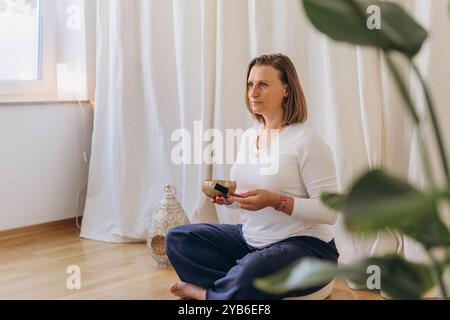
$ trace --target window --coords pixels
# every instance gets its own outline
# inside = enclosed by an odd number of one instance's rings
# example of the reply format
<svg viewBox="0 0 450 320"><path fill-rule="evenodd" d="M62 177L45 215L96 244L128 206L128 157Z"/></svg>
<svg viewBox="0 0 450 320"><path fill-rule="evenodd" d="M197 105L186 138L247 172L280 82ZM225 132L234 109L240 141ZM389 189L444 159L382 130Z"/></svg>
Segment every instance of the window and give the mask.
<svg viewBox="0 0 450 320"><path fill-rule="evenodd" d="M41 9L42 7L39 0L0 0L0 43L2 47L0 51L0 81L4 82L37 80L41 78L40 71L40 64L41 53L40 38Z"/></svg>
<svg viewBox="0 0 450 320"><path fill-rule="evenodd" d="M47 0L0 0L0 101L31 100L43 100L55 98L56 86L54 59L55 59L54 26L52 15L54 8L47 4L51 2Z"/></svg>
<svg viewBox="0 0 450 320"><path fill-rule="evenodd" d="M84 16L85 4L84 0L0 0L0 102L50 101L65 100L86 100L86 66L85 23Z"/></svg>

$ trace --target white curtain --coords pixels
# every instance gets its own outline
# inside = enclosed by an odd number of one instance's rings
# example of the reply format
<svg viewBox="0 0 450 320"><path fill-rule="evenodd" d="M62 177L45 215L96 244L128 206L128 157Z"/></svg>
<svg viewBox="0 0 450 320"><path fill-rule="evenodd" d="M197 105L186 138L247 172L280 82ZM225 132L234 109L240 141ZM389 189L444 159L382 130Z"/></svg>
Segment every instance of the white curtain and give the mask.
<svg viewBox="0 0 450 320"><path fill-rule="evenodd" d="M265 53L285 53L295 62L309 105L309 121L320 133L333 150L337 167L339 188L343 192L355 178L368 168L381 167L423 186L423 175L410 120L380 54L375 50L334 43L318 33L307 20L298 0L171 0L98 0L97 84L93 146L87 200L81 235L87 238L111 242L144 241L150 217L162 197L164 184L172 184L178 189L177 197L193 222L238 222L237 215L220 207L218 212L200 192L201 181L210 178L228 178L230 165L210 165L202 164L176 165L171 162L171 150L177 144L170 139L175 129L188 129L194 141L195 121L201 122L201 132L210 128L225 129L248 128L254 124L243 103L243 95L246 67L252 57ZM448 88L450 73L450 24L447 15L447 1L401 1L432 33L417 61L430 83L437 103L440 123L449 150L450 130L445 125L450 116L450 92ZM341 262L346 263L368 255L397 251L416 258L418 246L389 230L376 236L359 237L348 234L340 220L335 227L336 241L341 254ZM418 82L411 80L411 90L418 91ZM428 134L426 139L432 149L432 136ZM410 70L403 68L405 76L410 78ZM436 174L442 174L436 161Z"/></svg>

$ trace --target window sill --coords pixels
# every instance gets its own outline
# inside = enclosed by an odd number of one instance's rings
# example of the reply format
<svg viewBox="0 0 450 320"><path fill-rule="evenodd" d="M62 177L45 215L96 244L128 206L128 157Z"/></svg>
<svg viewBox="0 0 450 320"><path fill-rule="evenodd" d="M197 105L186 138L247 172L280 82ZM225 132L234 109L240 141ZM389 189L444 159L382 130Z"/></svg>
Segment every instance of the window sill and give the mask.
<svg viewBox="0 0 450 320"><path fill-rule="evenodd" d="M5 106L17 105L21 105L40 104L38 105L47 104L70 103L76 103L80 102L85 103L89 103L93 104L93 102L85 98L81 99L77 99L76 97L58 98L54 96L45 96L47 95L37 96L32 95L28 96L22 96L18 97L12 96L0 96L0 107Z"/></svg>
<svg viewBox="0 0 450 320"><path fill-rule="evenodd" d="M30 100L26 99L14 100L2 101L4 100L0 99L0 108L3 107L19 106L40 105L65 104L76 104L80 103L94 105L94 102L89 100L81 100L61 99L57 99L35 100Z"/></svg>

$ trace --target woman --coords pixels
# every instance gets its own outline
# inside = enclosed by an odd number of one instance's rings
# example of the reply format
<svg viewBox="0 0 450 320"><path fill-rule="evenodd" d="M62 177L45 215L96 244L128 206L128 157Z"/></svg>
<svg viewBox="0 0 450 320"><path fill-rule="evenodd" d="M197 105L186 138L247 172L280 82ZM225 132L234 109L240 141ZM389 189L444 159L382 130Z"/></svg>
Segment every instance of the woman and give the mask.
<svg viewBox="0 0 450 320"><path fill-rule="evenodd" d="M275 295L260 291L252 285L254 280L277 272L300 258L311 257L337 262L339 256L330 229L336 220L336 213L322 204L320 198L321 192L336 192L335 170L332 155L317 133L306 125L307 109L305 98L294 65L288 57L279 54L261 56L254 59L248 67L245 99L248 110L261 127L251 142L255 148L240 147L237 160L256 158L263 152L276 148L278 165L277 171L270 174L262 174L261 165L257 161L249 164L244 161L236 161L230 172L230 179L236 181L241 196L219 197L212 200L218 205L226 205L241 211L241 225L218 225L202 224L181 226L170 230L166 242L166 252L181 281L174 284L171 288L172 293L182 298L202 300L257 299L278 299L309 294L321 289L317 287Z"/></svg>

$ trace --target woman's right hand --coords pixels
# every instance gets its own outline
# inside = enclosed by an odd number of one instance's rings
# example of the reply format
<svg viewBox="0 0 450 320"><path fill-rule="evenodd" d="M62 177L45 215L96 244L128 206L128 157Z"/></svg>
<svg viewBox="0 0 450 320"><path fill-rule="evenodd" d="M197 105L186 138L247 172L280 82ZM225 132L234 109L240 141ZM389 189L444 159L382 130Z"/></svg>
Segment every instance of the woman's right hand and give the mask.
<svg viewBox="0 0 450 320"><path fill-rule="evenodd" d="M230 205L234 203L234 201L229 201L230 197L216 197L211 199L211 202L216 204L219 205Z"/></svg>

